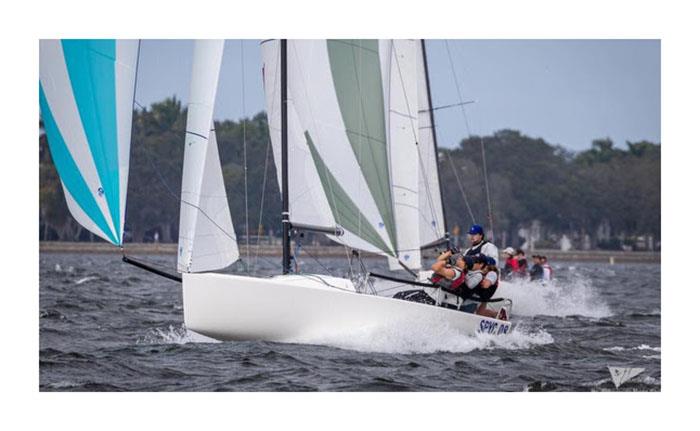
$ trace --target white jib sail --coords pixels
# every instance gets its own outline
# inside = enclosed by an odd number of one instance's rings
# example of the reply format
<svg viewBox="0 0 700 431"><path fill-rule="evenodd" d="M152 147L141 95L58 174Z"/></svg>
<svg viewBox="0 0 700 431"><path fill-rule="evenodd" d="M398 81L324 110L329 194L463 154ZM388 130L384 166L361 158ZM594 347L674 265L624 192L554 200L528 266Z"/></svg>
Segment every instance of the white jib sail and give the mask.
<svg viewBox="0 0 700 431"><path fill-rule="evenodd" d="M379 45L382 62L386 97L388 101L387 110L389 146L389 160L393 201L397 235L397 258L388 257L390 270L400 270L402 265L412 269L421 269L421 263L419 225L419 184L418 141L419 137L418 122L418 91L416 79L417 65L416 40L380 40Z"/></svg>
<svg viewBox="0 0 700 431"><path fill-rule="evenodd" d="M224 45L224 40L202 40L195 43L185 142L180 214L178 258L178 272L198 272L219 269L229 265L239 258L238 247L226 196L215 133L212 126L214 105Z"/></svg>

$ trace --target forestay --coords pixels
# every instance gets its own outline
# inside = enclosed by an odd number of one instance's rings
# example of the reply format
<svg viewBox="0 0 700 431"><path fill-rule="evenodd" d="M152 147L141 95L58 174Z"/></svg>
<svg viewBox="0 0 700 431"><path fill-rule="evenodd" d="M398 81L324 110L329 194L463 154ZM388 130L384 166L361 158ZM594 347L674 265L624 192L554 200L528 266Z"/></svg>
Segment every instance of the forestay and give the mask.
<svg viewBox="0 0 700 431"><path fill-rule="evenodd" d="M178 256L178 272L198 272L219 269L229 265L238 259L239 253L226 195L215 132L212 126L214 105L224 45L224 40L202 40L195 43L186 132L181 197Z"/></svg>
<svg viewBox="0 0 700 431"><path fill-rule="evenodd" d="M89 231L116 245L121 245L123 238L134 93L139 44L137 40L40 40L40 81L39 92L41 112L51 154L62 184L68 208L75 219Z"/></svg>
<svg viewBox="0 0 700 431"><path fill-rule="evenodd" d="M441 237L444 232L437 181L436 161L429 121L421 111L428 102L425 90L425 74L419 40L303 40L288 42L288 169L290 222L294 223L343 229L343 236L331 238L349 247L389 256L392 268L399 268L398 261L411 268L421 268L419 245ZM278 177L281 182L281 144L279 42L273 40L262 43L263 72L269 124Z"/></svg>

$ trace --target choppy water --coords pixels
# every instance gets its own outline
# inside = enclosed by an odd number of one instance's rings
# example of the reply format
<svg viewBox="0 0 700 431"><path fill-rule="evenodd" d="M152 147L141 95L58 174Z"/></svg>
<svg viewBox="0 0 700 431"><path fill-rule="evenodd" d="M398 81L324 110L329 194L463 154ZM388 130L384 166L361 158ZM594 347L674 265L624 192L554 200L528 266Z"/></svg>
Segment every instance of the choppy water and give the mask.
<svg viewBox="0 0 700 431"><path fill-rule="evenodd" d="M182 302L180 285L123 263L118 255L45 253L40 255L40 390L45 391L557 391L615 391L607 366L640 367L646 371L618 388L629 391L659 391L660 387L660 265L656 264L609 264L575 263L554 264L557 282L548 286L526 283L502 287L497 296L512 297L515 331L505 336L466 336L416 323L413 327L391 328L380 333L359 328L356 333L314 340L315 345L262 342L216 342L186 331L182 323ZM305 271L324 273L321 267L346 268L345 259L321 259L320 264L311 260L302 263ZM175 262L171 257L147 256L147 260L173 269ZM264 262L260 274L277 272L276 262ZM381 268L383 261L366 261L369 267Z"/></svg>

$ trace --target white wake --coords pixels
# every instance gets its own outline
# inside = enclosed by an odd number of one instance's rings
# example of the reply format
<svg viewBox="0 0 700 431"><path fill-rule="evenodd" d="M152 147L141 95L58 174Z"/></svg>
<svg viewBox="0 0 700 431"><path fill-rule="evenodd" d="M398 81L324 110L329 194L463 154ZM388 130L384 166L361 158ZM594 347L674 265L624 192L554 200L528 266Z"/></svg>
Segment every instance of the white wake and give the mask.
<svg viewBox="0 0 700 431"><path fill-rule="evenodd" d="M469 335L461 333L448 325L431 322L414 322L393 326L373 326L358 327L350 333L341 333L329 330L326 334L321 333L297 338L288 341L298 343L323 345L364 352L372 352L400 354L423 354L439 352L447 352L464 353L476 350L488 350L499 349L514 350L525 349L554 342L552 335L541 329L534 330L523 326L515 326L508 335L495 335L483 334Z"/></svg>

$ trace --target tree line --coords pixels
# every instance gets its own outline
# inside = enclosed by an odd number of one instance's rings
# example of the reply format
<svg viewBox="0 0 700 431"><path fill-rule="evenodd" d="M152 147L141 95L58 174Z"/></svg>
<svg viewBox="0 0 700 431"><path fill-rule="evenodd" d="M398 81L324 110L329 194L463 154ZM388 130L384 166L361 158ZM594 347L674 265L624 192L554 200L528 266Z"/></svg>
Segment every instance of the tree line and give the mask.
<svg viewBox="0 0 700 431"><path fill-rule="evenodd" d="M517 246L523 229L536 221L541 227L540 246L546 246L564 233L575 239L589 235L593 240L593 246L615 248L627 238L642 235L651 235L660 240L660 144L648 142L626 142L626 150L615 147L610 139L594 140L589 150L576 153L513 130L503 130L488 136L469 136L455 149L439 148L438 163L442 182L446 217L450 229L459 228L463 233L474 220L493 229L497 242ZM125 232L126 241L142 242L152 240L156 231L161 242L177 242L180 192L186 118L186 108L174 97L134 112ZM246 231L245 202L245 178L247 173L248 229L251 235L273 233L279 236L281 228L281 200L269 138L266 115L262 112L250 118L215 123L224 180L237 234L242 237ZM40 186L40 240L89 241L94 237L74 221L68 212L60 182L52 162L45 134L40 132L39 146ZM491 219L488 210L486 190L487 178L491 207ZM483 143L486 157L486 176L480 148ZM248 168L244 165L244 142Z"/></svg>

